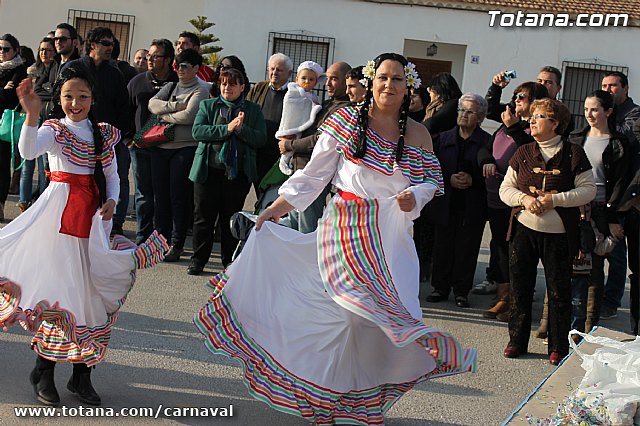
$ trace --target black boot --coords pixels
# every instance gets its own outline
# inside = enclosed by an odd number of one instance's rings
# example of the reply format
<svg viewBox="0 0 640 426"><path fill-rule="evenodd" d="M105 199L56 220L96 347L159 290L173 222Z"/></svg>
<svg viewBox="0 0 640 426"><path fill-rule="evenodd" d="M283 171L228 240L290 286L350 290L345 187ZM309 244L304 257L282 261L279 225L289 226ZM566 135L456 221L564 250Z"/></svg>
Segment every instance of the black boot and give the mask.
<svg viewBox="0 0 640 426"><path fill-rule="evenodd" d="M30 382L34 389L37 399L45 405L57 405L60 401L59 395L55 387L54 376L54 370L56 362L37 356L35 368L32 371L30 375Z"/></svg>
<svg viewBox="0 0 640 426"><path fill-rule="evenodd" d="M83 363L73 365L73 374L72 376L67 384L67 389L76 395L80 401L96 406L101 405L101 398L96 392L91 383L90 374L91 376L91 368Z"/></svg>

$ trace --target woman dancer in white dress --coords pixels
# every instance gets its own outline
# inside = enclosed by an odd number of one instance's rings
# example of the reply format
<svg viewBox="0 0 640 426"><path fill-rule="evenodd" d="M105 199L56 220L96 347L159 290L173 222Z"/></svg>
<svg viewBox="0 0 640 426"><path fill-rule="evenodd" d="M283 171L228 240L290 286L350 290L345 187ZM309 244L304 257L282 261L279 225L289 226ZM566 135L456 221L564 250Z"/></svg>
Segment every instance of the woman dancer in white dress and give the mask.
<svg viewBox="0 0 640 426"><path fill-rule="evenodd" d="M63 71L54 96L66 116L58 120L47 120L38 130L37 123L41 102L27 78L18 87L18 95L27 117L20 136L19 148L23 158L32 159L47 152L50 160L51 183L33 206L0 231L0 327L19 323L34 335L31 346L37 355L36 366L29 376L37 397L44 404L57 405L60 400L53 378L55 362L73 362L75 367L66 387L84 403L98 405L102 402L90 381L91 367L103 360L117 314L135 280L135 269L150 266L160 261L168 247L165 240L155 233L140 248L119 235L110 248L109 235L119 189L114 147L120 140L120 131L108 124L95 122L90 111L94 94L91 78L85 70L69 67Z"/></svg>
<svg viewBox="0 0 640 426"><path fill-rule="evenodd" d="M322 424L384 424L384 414L400 396L425 379L475 370L475 351L462 348L450 334L424 325L418 298L419 276L418 261L410 230L423 205L442 189L440 167L432 151L430 135L423 126L407 118L409 101L408 88L419 84L414 67L398 54L382 54L366 67L367 98L362 106L341 108L320 127L321 134L308 165L293 175L280 189L280 198L259 216L255 229L238 259L223 273L209 282L215 293L193 321L206 338L205 345L214 352L237 358L243 363L245 381L252 395L275 409ZM273 223L293 208L304 210L331 181L340 192L330 201L315 233L305 235Z"/></svg>

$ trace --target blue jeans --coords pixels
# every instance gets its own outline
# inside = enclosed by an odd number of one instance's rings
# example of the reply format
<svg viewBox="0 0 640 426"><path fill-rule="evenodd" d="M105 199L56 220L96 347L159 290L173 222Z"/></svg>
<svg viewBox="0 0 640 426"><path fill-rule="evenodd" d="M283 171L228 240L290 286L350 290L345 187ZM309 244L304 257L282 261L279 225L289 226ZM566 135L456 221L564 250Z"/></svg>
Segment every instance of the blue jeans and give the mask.
<svg viewBox="0 0 640 426"><path fill-rule="evenodd" d="M604 294L604 305L615 308L621 307L621 302L625 289L627 265L627 250L625 238L621 239L623 240L618 241L613 250L607 258L609 264L608 269L608 277L605 285Z"/></svg>
<svg viewBox="0 0 640 426"><path fill-rule="evenodd" d="M154 229L154 195L152 181L152 171L151 154L149 149L131 148L130 155L134 180L134 205L136 213L137 228L136 235L136 239L141 240L145 240L150 236Z"/></svg>
<svg viewBox="0 0 640 426"><path fill-rule="evenodd" d="M34 160L25 160L21 170L20 183L20 193L19 202L24 203L28 203L32 201L33 182L33 178L36 162L38 166L38 190L40 195L44 191L47 185L45 171L45 153Z"/></svg>
<svg viewBox="0 0 640 426"><path fill-rule="evenodd" d="M292 228L306 234L315 231L318 225L318 221L322 216L324 208L326 204L326 199L330 191L331 185L327 185L317 199L308 206L304 211L300 212L294 210L289 214L291 219Z"/></svg>
<svg viewBox="0 0 640 426"><path fill-rule="evenodd" d="M118 170L118 174L120 181L120 191L119 198L113 218L113 222L114 226L121 226L124 224L129 202L129 168L131 160L130 159L129 150L123 142L120 142L116 145L115 150Z"/></svg>
<svg viewBox="0 0 640 426"><path fill-rule="evenodd" d="M157 230L173 245L182 248L185 242L187 230L192 223L193 203L193 184L188 178L194 158L196 146L173 149L151 148L151 157L153 166L152 172L155 202L154 211ZM227 221L223 223L229 226Z"/></svg>

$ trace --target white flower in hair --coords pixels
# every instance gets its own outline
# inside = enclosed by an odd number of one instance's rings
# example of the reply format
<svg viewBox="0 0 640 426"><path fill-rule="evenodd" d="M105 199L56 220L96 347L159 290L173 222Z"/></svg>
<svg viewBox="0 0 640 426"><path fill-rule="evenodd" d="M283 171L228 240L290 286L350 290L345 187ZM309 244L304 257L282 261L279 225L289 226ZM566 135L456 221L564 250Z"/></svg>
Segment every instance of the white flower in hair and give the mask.
<svg viewBox="0 0 640 426"><path fill-rule="evenodd" d="M411 62L407 62L409 63L404 67L404 71L405 75L413 73L415 74L416 73L415 66L416 65Z"/></svg>
<svg viewBox="0 0 640 426"><path fill-rule="evenodd" d="M369 61L368 61L366 66L362 70L364 77L370 80L372 80L375 76L375 62L371 60Z"/></svg>
<svg viewBox="0 0 640 426"><path fill-rule="evenodd" d="M415 87L416 79L413 74L407 74L406 76L407 86L410 87Z"/></svg>
<svg viewBox="0 0 640 426"><path fill-rule="evenodd" d="M368 81L370 81L366 78L363 78L359 80L359 83L366 88L367 86L368 88Z"/></svg>
<svg viewBox="0 0 640 426"><path fill-rule="evenodd" d="M417 71L414 64L412 62L408 62L408 64L404 67L405 77L407 82L407 86L415 89L419 88L421 84L421 80L418 75Z"/></svg>

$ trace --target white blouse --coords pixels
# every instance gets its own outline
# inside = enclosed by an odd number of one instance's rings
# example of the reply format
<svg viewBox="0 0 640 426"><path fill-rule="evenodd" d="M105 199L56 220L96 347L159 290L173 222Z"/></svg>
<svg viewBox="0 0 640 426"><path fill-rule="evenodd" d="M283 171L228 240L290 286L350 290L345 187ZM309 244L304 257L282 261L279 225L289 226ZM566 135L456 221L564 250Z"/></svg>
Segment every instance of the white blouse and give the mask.
<svg viewBox="0 0 640 426"><path fill-rule="evenodd" d="M63 146L55 140L55 130L48 126L34 127L23 125L18 145L22 157L29 160L34 159L43 154L48 153L49 168L52 172L57 171L83 175L93 174L93 167L82 166L71 163L63 152ZM119 180L115 152L113 152L111 164L103 168L106 181L106 198L114 200L117 204L119 196ZM76 123L66 117L60 120L78 139L93 143L93 131L92 126L88 119Z"/></svg>
<svg viewBox="0 0 640 426"><path fill-rule="evenodd" d="M337 140L328 134L323 132L318 139L309 162L303 169L297 171L280 187L279 192L292 205L299 211L306 209L319 195L328 184L332 183L341 190L352 193L361 198L393 198L398 194L407 189L415 195L416 205L412 211L406 213L410 221L419 217L422 207L431 200L438 188L431 181L412 186L408 178L399 170L388 176L363 165L354 163L345 159L336 149Z"/></svg>

